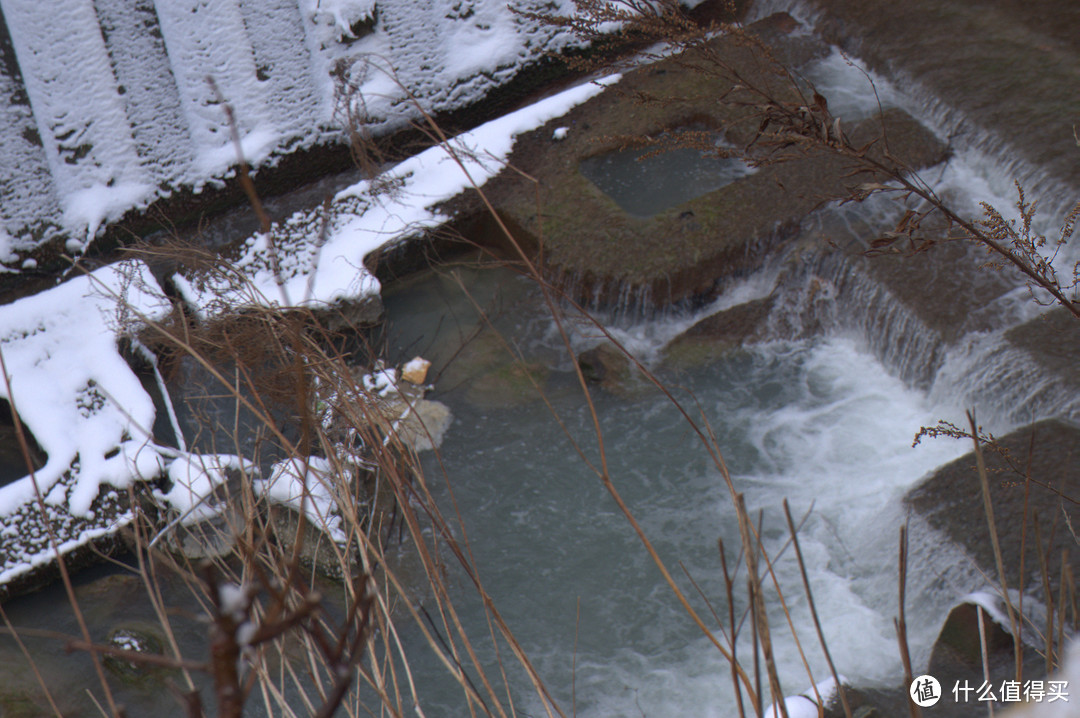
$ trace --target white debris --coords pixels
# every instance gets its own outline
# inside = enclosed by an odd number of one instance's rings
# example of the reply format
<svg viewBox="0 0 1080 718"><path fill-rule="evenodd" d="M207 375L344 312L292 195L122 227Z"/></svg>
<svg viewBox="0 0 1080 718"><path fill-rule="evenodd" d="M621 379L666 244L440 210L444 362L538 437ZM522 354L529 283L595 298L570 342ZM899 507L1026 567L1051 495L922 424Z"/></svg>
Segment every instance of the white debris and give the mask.
<svg viewBox="0 0 1080 718"><path fill-rule="evenodd" d="M249 595L247 587L230 582L223 582L218 587L220 614L229 616L236 621L241 621L246 617L249 604Z"/></svg>
<svg viewBox="0 0 1080 718"><path fill-rule="evenodd" d="M422 385L426 378L431 362L418 356L407 362L402 366L401 375L401 380L417 385Z"/></svg>
<svg viewBox="0 0 1080 718"><path fill-rule="evenodd" d="M397 393L397 384L398 378L396 369L391 368L385 369L377 369L371 373L363 376L361 380L366 391L373 393L378 393L380 397L385 397L392 393Z"/></svg>

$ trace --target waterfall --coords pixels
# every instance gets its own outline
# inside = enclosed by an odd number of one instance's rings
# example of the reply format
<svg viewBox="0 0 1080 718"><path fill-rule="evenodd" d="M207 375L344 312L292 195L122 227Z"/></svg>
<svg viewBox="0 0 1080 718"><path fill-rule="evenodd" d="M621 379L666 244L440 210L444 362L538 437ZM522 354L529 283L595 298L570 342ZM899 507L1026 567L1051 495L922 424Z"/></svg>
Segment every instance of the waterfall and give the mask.
<svg viewBox="0 0 1080 718"><path fill-rule="evenodd" d="M969 334L948 350L931 389L930 397L936 402L976 408L980 416L992 417L1010 427L1052 417L1063 417L1075 421L1080 420L1080 400L1074 387L1036 362L1030 353L1007 340L1002 331Z"/></svg>
<svg viewBox="0 0 1080 718"><path fill-rule="evenodd" d="M907 384L924 390L930 387L943 359L943 340L940 334L929 327L882 283L868 275L864 261L837 253L819 254L811 260L799 262L794 270L781 279L764 333L764 337L779 339L801 339L820 334L854 334L887 367Z"/></svg>

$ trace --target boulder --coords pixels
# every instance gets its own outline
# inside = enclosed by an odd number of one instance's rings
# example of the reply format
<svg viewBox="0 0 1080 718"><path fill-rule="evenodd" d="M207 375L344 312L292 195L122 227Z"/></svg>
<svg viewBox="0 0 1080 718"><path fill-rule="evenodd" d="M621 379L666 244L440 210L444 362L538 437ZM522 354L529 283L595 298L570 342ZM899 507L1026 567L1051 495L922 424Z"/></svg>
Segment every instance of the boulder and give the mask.
<svg viewBox="0 0 1080 718"><path fill-rule="evenodd" d="M586 380L597 385L614 394L624 396L632 392L633 388L632 383L636 376L635 367L627 354L609 341L604 342L579 354L577 361Z"/></svg>
<svg viewBox="0 0 1080 718"><path fill-rule="evenodd" d="M1013 666L1014 638L975 602L964 602L953 608L949 613L933 646L926 672L936 677L943 685L952 685L955 680L981 680L983 673L982 648L982 635L985 635L988 661L993 676L1003 671L1007 674ZM983 631L980 635L978 611L983 611L982 621Z"/></svg>
<svg viewBox="0 0 1080 718"><path fill-rule="evenodd" d="M773 297L766 297L734 306L703 318L670 342L664 349L665 361L676 366L688 368L707 364L718 356L731 351L756 337L760 337L773 305Z"/></svg>
<svg viewBox="0 0 1080 718"><path fill-rule="evenodd" d="M1045 420L1019 429L997 440L996 449L984 446L983 450L989 478L989 486L1008 587L1036 594L1045 601L1039 554L1046 551L1050 589L1056 600L1061 579L1062 556L1067 554L1072 576L1080 575L1080 554L1070 527L1080 526L1080 515L1076 502L1080 492L1080 430L1072 424L1056 420ZM907 494L905 503L972 556L984 573L995 582L997 574L973 452L936 470ZM1043 545L1037 543L1034 527L1037 516ZM1025 473L1031 476L1030 486L1026 484ZM1023 557L1023 575L1019 574Z"/></svg>

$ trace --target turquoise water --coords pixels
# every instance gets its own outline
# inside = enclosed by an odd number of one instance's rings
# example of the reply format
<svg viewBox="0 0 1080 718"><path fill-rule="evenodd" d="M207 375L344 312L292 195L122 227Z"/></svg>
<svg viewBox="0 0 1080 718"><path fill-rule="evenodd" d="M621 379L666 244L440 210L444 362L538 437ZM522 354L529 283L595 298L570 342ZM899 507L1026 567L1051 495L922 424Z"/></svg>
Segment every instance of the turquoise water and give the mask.
<svg viewBox="0 0 1080 718"><path fill-rule="evenodd" d="M579 715L730 715L734 702L727 664L681 609L626 519L586 461L599 464L597 435L566 352L530 285L504 272L460 271L476 300L491 308L491 322L525 361L555 368L536 377L551 406L524 389L512 402L499 404L476 388L505 373L510 354L495 350L491 333L471 331L477 314L465 298L455 299L451 275L432 276L385 296L392 329L391 352L424 345L442 373L433 396L453 407L455 418L438 460L426 461L427 475L447 513L457 508L479 571L498 607L569 715L573 682ZM810 512L801 539L819 610L838 670L859 683L896 682L901 674L892 622L895 613L896 549L901 494L927 471L963 450L949 443L911 449L914 432L937 419L937 409L893 377L852 339L833 338L797 344L777 343L721 355L707 368L677 372L658 366L658 374L700 428L708 425L752 514L760 511L767 550L777 552L786 540L781 501L787 497L796 516ZM724 541L730 567L738 563L738 524L726 483L699 438L670 398L634 379L617 395L591 386L612 480L697 610L714 627L709 605L726 618L727 607L717 542ZM827 677L790 548L775 567L817 681ZM772 611L785 687L793 694L811 685L774 598ZM520 677L513 690L531 715L543 710ZM570 321L575 347L596 343L586 325ZM924 651L937 629L936 618L912 630ZM641 325L616 331L626 339L664 333ZM437 714L450 714L454 693L430 698ZM485 637L484 614L475 604L466 613ZM746 607L741 573L735 603L740 616ZM920 596L927 617L943 597ZM656 321L678 325L679 316Z"/></svg>

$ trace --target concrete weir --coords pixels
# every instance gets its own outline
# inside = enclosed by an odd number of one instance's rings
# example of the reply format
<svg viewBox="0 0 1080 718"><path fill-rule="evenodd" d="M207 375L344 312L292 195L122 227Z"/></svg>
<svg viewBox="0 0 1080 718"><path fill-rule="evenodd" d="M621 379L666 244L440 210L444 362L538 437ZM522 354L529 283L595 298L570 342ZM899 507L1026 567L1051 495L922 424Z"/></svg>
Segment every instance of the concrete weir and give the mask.
<svg viewBox="0 0 1080 718"><path fill-rule="evenodd" d="M174 0L58 0L46 3L0 1L0 255L4 270L55 268L59 251L80 252L110 225L155 205L169 210L170 223L199 203L224 201L202 191L221 189L235 172L236 154L223 101L233 106L236 130L248 162L263 169L283 165L274 184L279 193L326 165L348 169L348 131L386 133L406 126L419 107L436 114L471 106L550 52L576 42L568 32L512 12L505 2L475 1L465 13L454 0L339 1L321 4L312 0ZM284 161L296 153L310 153L307 161ZM338 161L325 148L340 144Z"/></svg>
<svg viewBox="0 0 1080 718"><path fill-rule="evenodd" d="M581 302L609 307L625 295L647 296L656 308L686 300L709 300L723 279L755 270L772 251L794 236L805 218L826 201L847 197L857 185L881 179L870 172L853 172L852 160L809 145L778 162L761 155L755 171L730 173L729 183L646 216L627 211L578 169L583 163L651 139L662 150L665 138L685 131L719 141L718 150L750 146L762 120L760 112L736 99L722 103L716 100L731 93L734 83L729 73L714 70L719 65L732 67L781 101L799 104L805 101L768 68L741 37L723 36L710 43L707 60L695 50L626 72L619 85L520 139L508 163L512 166L486 191L495 208L520 232L519 243L540 251L548 271ZM921 169L946 158L945 146L903 111L893 110L843 129L856 146L869 144L879 159ZM828 53L827 47L796 31L790 17L777 15L747 28L753 37L798 64Z"/></svg>

